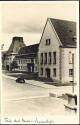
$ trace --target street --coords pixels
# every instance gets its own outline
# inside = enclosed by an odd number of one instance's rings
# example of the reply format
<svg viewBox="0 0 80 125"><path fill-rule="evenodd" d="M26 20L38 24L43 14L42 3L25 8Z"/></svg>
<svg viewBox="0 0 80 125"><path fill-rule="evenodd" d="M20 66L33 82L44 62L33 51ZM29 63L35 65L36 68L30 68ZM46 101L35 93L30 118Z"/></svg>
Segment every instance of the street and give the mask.
<svg viewBox="0 0 80 125"><path fill-rule="evenodd" d="M16 116L31 115L45 115L47 113L49 115L59 114L58 115L60 114L58 113L63 114L64 114L64 108L63 101L60 99L55 98L51 97L49 97L49 89L47 89L40 87L34 86L27 83L28 84L15 84L17 83L13 80L8 78L3 78L2 91L3 95L2 93L3 101L3 115L6 116L13 116L18 115Z"/></svg>
<svg viewBox="0 0 80 125"><path fill-rule="evenodd" d="M54 93L54 86L51 90L51 88L47 88L41 87L34 85L32 85L28 83L29 81L27 83L23 84L16 83L14 79L9 79L11 78L5 77L3 75L2 80L2 103L1 107L2 111L2 115L3 119L5 117L24 117L22 116L27 117L25 116L31 117L33 116L38 117L36 116L43 117L41 116L45 117L46 116L53 117L57 115L60 116L66 116L67 113L66 113L64 105L66 102L67 101L59 98L53 97L48 96L50 95L48 94L53 91ZM59 89L60 91L60 88ZM68 114L69 116L69 113Z"/></svg>

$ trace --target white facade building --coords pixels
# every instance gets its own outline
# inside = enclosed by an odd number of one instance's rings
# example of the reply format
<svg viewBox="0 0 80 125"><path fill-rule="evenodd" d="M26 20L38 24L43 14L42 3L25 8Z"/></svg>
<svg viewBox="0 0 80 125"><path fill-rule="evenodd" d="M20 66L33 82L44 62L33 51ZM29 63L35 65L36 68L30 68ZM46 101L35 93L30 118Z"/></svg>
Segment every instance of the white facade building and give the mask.
<svg viewBox="0 0 80 125"><path fill-rule="evenodd" d="M60 20L56 19L48 18L43 31L39 46L38 57L38 63L39 77L48 78L54 79L53 80L53 81L62 82L60 83L74 82L72 81L76 82L76 50L76 23L71 21Z"/></svg>
<svg viewBox="0 0 80 125"><path fill-rule="evenodd" d="M37 59L38 48L39 44L36 44L32 45L23 47L19 50L18 55L16 55L14 59L17 63L18 65L18 69L17 70L21 71L32 72L37 73L38 71L38 70L37 66L38 68Z"/></svg>

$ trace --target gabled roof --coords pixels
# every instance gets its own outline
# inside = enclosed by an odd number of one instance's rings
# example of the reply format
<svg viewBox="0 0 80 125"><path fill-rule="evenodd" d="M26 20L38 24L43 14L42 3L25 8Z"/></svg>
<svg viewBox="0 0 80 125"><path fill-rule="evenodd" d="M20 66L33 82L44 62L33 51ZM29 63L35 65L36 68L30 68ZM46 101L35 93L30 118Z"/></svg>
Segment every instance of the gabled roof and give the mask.
<svg viewBox="0 0 80 125"><path fill-rule="evenodd" d="M32 58L36 58L37 56L37 55L39 44L36 44L32 45L23 47L19 50L18 55L16 55L14 59L16 60L19 59L23 59Z"/></svg>
<svg viewBox="0 0 80 125"><path fill-rule="evenodd" d="M29 46L23 47L19 50L18 54L26 54L37 53L38 52L38 48L39 44L33 44L35 45L31 45Z"/></svg>
<svg viewBox="0 0 80 125"><path fill-rule="evenodd" d="M61 42L63 47L76 47L76 39L75 41L76 33L76 22L63 20L57 19L49 18L58 36Z"/></svg>

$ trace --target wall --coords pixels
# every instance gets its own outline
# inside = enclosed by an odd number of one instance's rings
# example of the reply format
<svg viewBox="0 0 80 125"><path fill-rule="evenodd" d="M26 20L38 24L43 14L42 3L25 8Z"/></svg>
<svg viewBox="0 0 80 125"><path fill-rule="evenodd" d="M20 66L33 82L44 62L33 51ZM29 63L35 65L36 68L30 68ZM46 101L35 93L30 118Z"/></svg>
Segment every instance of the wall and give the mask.
<svg viewBox="0 0 80 125"><path fill-rule="evenodd" d="M74 69L74 82L76 82L76 48L61 48L61 80L63 83L73 81L73 77L69 76L69 69L75 68ZM69 52L72 51L70 52L74 54L74 67L73 64L69 64Z"/></svg>
<svg viewBox="0 0 80 125"><path fill-rule="evenodd" d="M22 58L23 59L20 58L16 60L18 64L19 67L18 68L19 71L28 71L27 66L28 63L31 63L31 57L30 59L26 58L28 59L24 59ZM34 72L38 72L38 70L36 70L37 65L36 58L34 60Z"/></svg>
<svg viewBox="0 0 80 125"><path fill-rule="evenodd" d="M6 57L4 61L5 68L6 70L6 65L9 65L9 70L10 68L10 64L13 60L16 55L17 54L12 54L14 53L6 55Z"/></svg>
<svg viewBox="0 0 80 125"><path fill-rule="evenodd" d="M39 77L46 77L45 70L46 68L50 68L51 70L51 78L56 79L54 80L59 80L59 46L60 44L56 35L53 28L52 27L50 21L48 21L45 28L41 41L39 46L38 59L39 63L38 61L39 65L38 66L39 73ZM43 53L48 52L46 53L50 52L54 52L55 50L57 54L57 58L56 61L57 59L57 64L53 64L53 62L50 66L49 64L45 65L44 64L42 65L40 63L40 54ZM46 41L46 39L50 39L49 38L51 39L51 44L48 46L45 45ZM55 77L53 77L53 68L56 68L57 72L57 76ZM43 67L43 71L44 69L43 74L43 75L40 74L40 70L42 66ZM52 59L53 61L53 58Z"/></svg>

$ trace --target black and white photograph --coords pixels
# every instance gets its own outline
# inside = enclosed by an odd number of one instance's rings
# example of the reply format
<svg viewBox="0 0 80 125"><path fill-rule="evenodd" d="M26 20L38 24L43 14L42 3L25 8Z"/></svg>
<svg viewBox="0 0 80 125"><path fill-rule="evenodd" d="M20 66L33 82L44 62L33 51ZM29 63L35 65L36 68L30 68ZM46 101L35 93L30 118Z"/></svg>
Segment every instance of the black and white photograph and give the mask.
<svg viewBox="0 0 80 125"><path fill-rule="evenodd" d="M1 57L0 77L0 94L1 99L0 103L1 107L0 112L0 120L1 124L79 124L79 1L11 1L5 1L0 3L0 53Z"/></svg>

